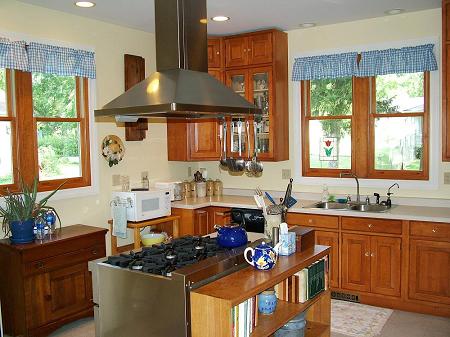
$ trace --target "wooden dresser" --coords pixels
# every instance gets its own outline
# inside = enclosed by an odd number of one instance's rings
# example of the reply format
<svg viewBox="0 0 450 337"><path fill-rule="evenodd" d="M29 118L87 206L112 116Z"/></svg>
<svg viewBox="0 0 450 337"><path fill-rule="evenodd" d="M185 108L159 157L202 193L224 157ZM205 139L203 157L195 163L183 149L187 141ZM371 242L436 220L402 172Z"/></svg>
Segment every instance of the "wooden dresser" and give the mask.
<svg viewBox="0 0 450 337"><path fill-rule="evenodd" d="M12 336L46 336L52 331L67 323L93 314L92 289L91 275L88 269L88 261L106 256L105 239L106 229L82 225L75 225L59 228L52 237L41 242L19 245L12 245L8 239L0 240L0 296L5 334Z"/></svg>

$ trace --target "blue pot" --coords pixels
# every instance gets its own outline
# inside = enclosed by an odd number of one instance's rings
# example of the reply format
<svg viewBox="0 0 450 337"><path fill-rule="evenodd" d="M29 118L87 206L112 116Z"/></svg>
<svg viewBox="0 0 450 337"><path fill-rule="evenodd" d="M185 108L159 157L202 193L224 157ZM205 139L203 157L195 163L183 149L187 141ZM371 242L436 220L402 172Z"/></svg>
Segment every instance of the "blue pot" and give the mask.
<svg viewBox="0 0 450 337"><path fill-rule="evenodd" d="M238 225L234 225L224 226L215 225L214 227L218 233L217 238L217 242L219 246L227 248L233 248L242 246L246 244L248 240L247 233L244 228Z"/></svg>
<svg viewBox="0 0 450 337"><path fill-rule="evenodd" d="M262 243L254 248L250 247L246 248L244 252L244 257L247 262L254 267L259 270L268 270L272 269L275 265L277 260L279 247L280 247L281 243L279 243L272 248L271 246L267 244L263 241ZM251 259L248 258L248 253L251 252Z"/></svg>
<svg viewBox="0 0 450 337"><path fill-rule="evenodd" d="M13 221L9 223L11 234L10 241L14 244L21 244L33 242L35 238L34 229L34 224L35 224L33 219L29 219L25 221Z"/></svg>
<svg viewBox="0 0 450 337"><path fill-rule="evenodd" d="M273 313L275 311L277 304L277 298L274 290L266 290L268 291L264 291L258 295L258 310L260 313L268 315Z"/></svg>

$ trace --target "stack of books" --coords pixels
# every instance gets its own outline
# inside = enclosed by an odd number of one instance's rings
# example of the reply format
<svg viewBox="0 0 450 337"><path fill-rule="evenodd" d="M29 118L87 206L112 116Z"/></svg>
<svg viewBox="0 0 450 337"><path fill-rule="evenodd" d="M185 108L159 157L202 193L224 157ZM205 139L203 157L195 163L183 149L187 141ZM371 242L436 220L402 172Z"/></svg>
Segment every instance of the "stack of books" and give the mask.
<svg viewBox="0 0 450 337"><path fill-rule="evenodd" d="M257 297L255 296L243 302L238 305L233 307L231 314L233 327L232 331L233 331L232 337L249 337L258 323L258 310Z"/></svg>
<svg viewBox="0 0 450 337"><path fill-rule="evenodd" d="M328 257L326 257L296 273L290 277L284 280L275 286L275 292L278 299L293 303L303 303L313 298L328 288Z"/></svg>

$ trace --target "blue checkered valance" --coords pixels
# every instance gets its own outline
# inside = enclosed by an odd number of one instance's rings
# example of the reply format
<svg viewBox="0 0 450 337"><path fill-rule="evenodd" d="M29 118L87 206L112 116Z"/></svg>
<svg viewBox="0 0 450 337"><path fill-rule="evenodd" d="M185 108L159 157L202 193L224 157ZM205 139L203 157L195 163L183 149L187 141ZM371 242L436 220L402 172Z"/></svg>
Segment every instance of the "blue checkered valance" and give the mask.
<svg viewBox="0 0 450 337"><path fill-rule="evenodd" d="M348 53L325 55L296 58L293 66L292 81L313 80L331 78L351 77L357 72L357 52L350 52Z"/></svg>
<svg viewBox="0 0 450 337"><path fill-rule="evenodd" d="M49 73L64 76L78 76L92 78L96 78L96 70L95 66L94 53L90 51L80 50L31 42L27 48L29 64L29 71L34 72Z"/></svg>
<svg viewBox="0 0 450 337"><path fill-rule="evenodd" d="M7 68L20 70L24 71L28 70L28 61L26 47L26 43L23 41L11 41L4 38L0 38L0 68Z"/></svg>
<svg viewBox="0 0 450 337"><path fill-rule="evenodd" d="M361 54L361 59L356 76L363 77L379 75L422 72L427 71L433 71L438 69L436 59L433 50L434 44L427 44L411 47L407 47L396 49L378 50L363 52Z"/></svg>

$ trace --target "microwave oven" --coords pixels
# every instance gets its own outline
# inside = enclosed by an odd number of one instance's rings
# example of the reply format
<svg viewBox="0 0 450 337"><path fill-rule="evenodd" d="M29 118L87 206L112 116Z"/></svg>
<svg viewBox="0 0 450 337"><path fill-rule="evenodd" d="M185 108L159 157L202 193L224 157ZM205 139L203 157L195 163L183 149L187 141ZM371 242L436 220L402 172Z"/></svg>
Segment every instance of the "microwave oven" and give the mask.
<svg viewBox="0 0 450 337"><path fill-rule="evenodd" d="M170 190L154 189L146 191L116 192L112 194L113 201L117 201L126 206L127 218L128 221L137 222L167 216L171 214L171 209Z"/></svg>

